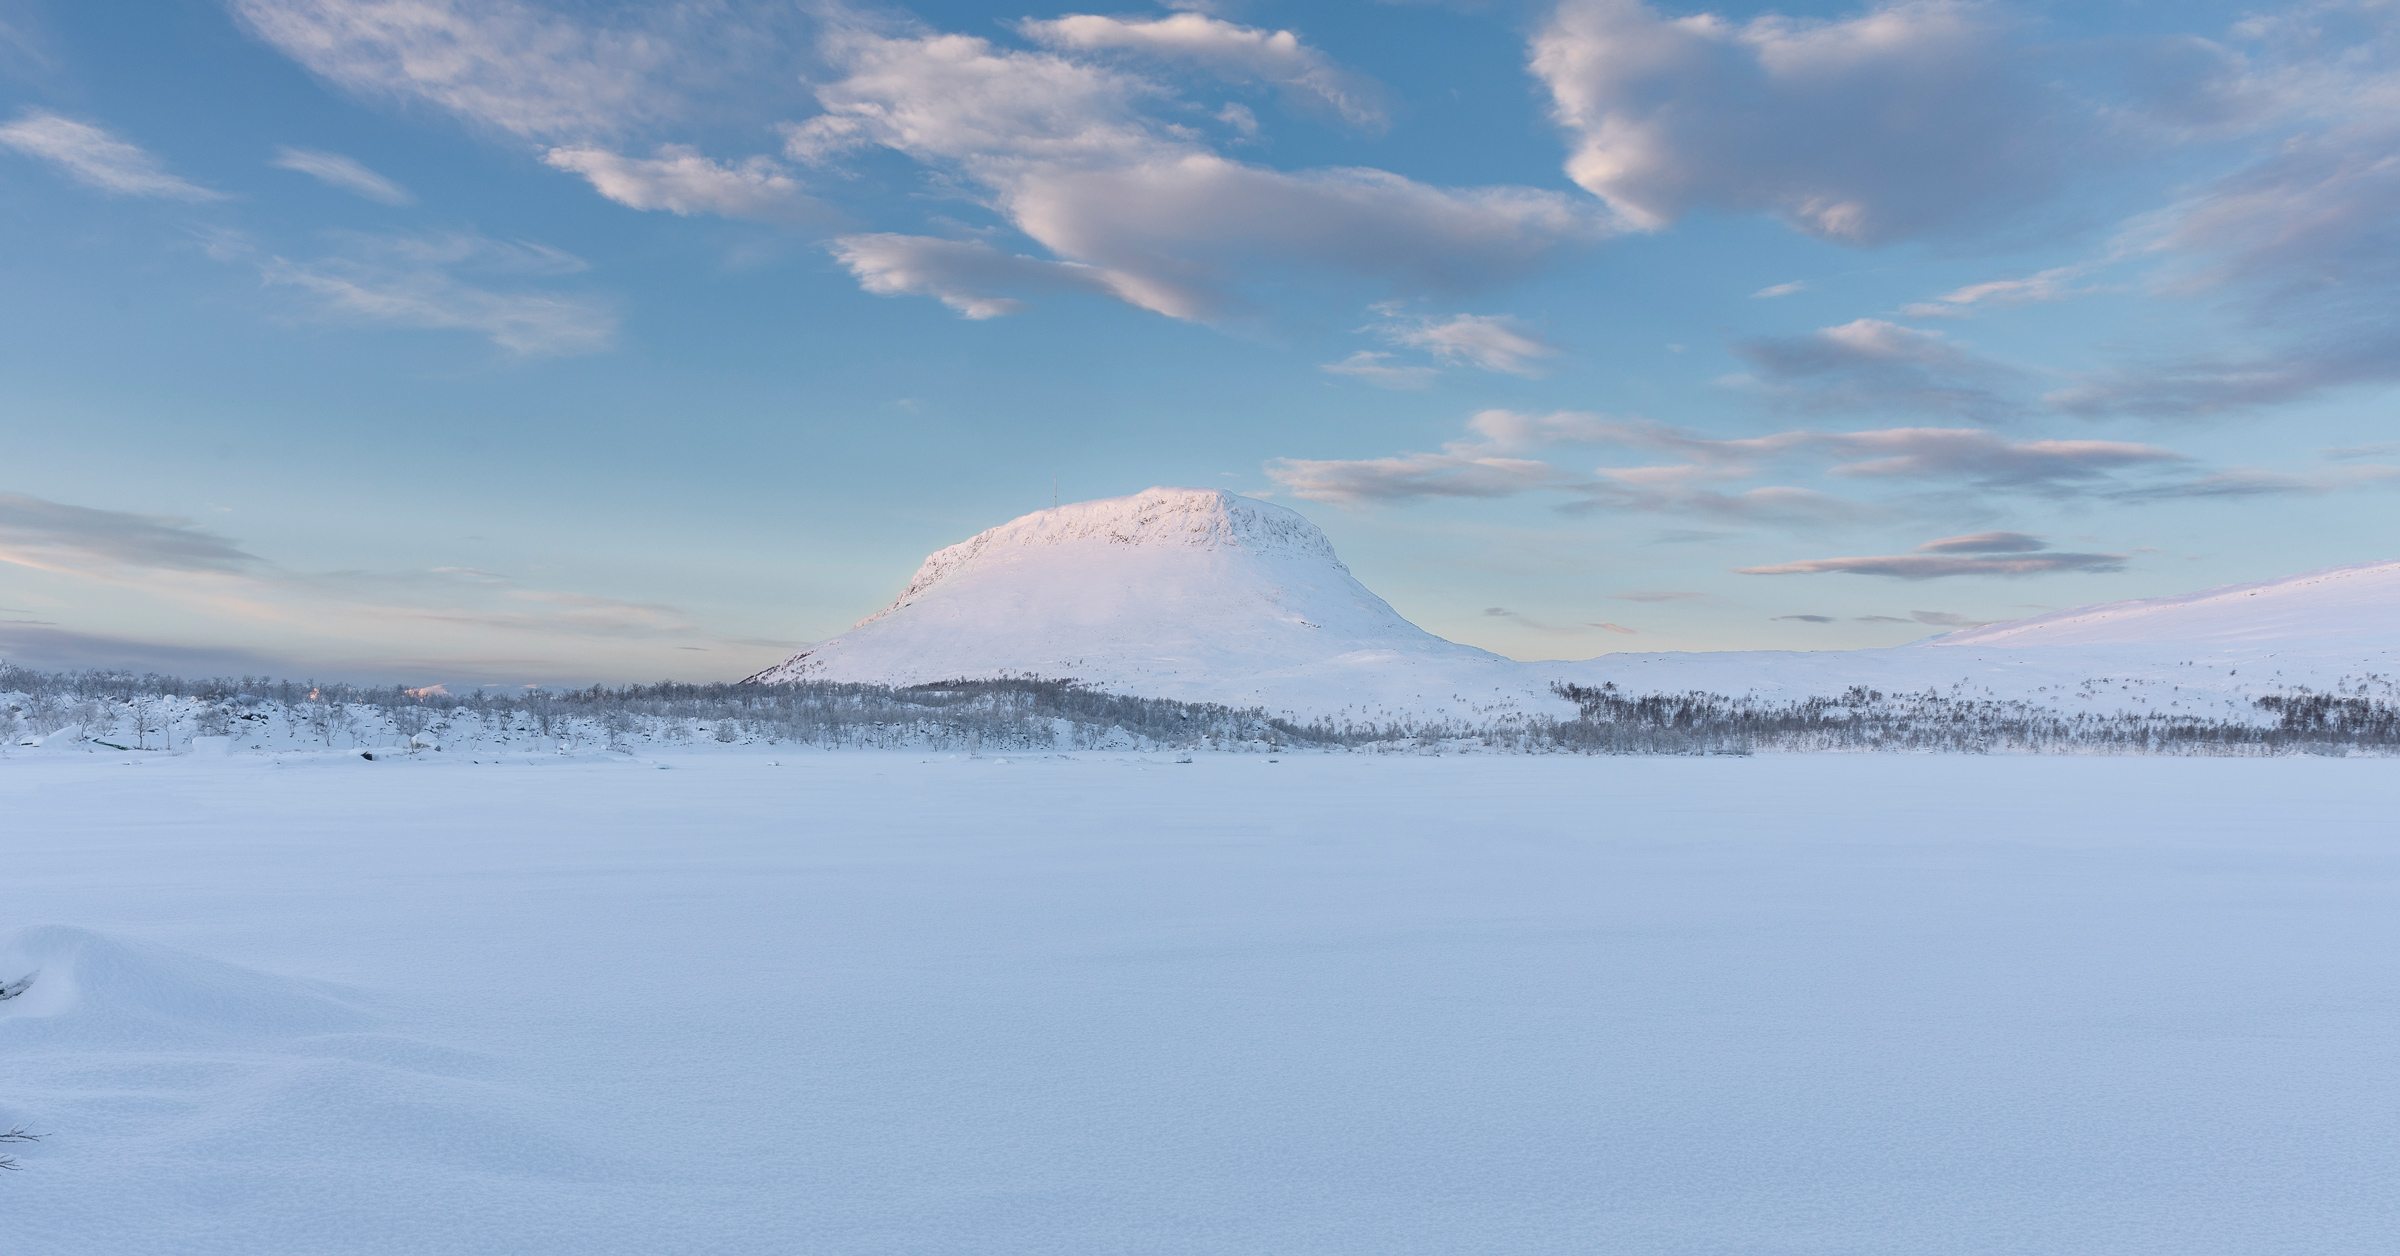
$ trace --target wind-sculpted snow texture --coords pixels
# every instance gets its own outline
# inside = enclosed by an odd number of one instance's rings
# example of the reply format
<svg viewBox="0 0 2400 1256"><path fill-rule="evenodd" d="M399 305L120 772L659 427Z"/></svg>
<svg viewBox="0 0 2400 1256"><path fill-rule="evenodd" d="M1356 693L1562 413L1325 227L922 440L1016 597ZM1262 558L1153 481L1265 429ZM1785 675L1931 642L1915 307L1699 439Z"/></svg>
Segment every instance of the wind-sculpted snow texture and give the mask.
<svg viewBox="0 0 2400 1256"><path fill-rule="evenodd" d="M2105 606L1937 637L1910 647L1862 651L1615 654L1579 661L1516 662L1419 630L1354 578L1319 530L1293 511L1219 491L1165 488L1033 513L931 555L898 600L852 629L752 678L767 684L812 678L899 686L962 677L1061 677L1111 692L1249 707L1301 721L1506 727L1545 717L1573 718L1555 689L1565 683L1648 694L1708 693L1738 700L1825 699L1856 689L2018 703L2070 716L2155 713L2208 720L2252 720L2260 698L2303 690L2400 701L2400 562L2351 568L2185 597Z"/></svg>
<svg viewBox="0 0 2400 1256"><path fill-rule="evenodd" d="M1846 1256L2383 1256L2400 1227L2400 920L2394 760L1852 756L1644 759L1320 756L951 757L866 753L517 761L45 756L0 761L0 985L34 979L0 1007L0 1126L44 1134L0 1180L0 1250L14 1256L508 1253L512 1256L1141 1253L1161 1256L1836 1253Z"/></svg>

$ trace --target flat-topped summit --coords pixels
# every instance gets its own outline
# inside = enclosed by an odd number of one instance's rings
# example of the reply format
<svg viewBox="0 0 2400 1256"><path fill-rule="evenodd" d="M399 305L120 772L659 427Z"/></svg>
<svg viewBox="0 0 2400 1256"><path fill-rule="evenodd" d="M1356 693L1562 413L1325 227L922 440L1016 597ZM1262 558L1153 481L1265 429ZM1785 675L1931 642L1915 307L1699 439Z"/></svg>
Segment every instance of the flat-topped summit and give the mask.
<svg viewBox="0 0 2400 1256"><path fill-rule="evenodd" d="M1128 496L1067 504L1026 514L929 555L903 592L888 607L860 622L861 626L892 614L938 583L976 565L980 560L1014 551L1097 544L1150 547L1226 548L1307 556L1346 571L1324 534L1303 516L1286 508L1216 489L1155 487Z"/></svg>
<svg viewBox="0 0 2400 1256"><path fill-rule="evenodd" d="M934 557L996 545L1045 545L1094 540L1115 544L1228 545L1256 548L1293 548L1332 558L1332 546L1313 523L1289 508L1215 489L1154 486L1132 495L1067 504L1028 513L938 553Z"/></svg>

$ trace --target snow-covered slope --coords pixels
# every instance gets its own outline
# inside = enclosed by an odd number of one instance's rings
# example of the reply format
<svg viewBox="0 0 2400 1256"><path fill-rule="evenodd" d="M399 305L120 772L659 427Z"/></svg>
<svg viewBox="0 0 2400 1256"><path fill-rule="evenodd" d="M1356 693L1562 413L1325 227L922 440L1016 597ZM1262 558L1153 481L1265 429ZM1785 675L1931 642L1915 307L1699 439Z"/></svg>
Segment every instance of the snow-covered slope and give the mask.
<svg viewBox="0 0 2400 1256"><path fill-rule="evenodd" d="M1851 687L2020 700L2071 711L2172 711L2213 718L2255 718L2252 699L2263 693L2371 682L2378 695L2400 694L2400 564L2352 567L2180 597L2110 604L1961 632L1900 648L1856 651L1614 654L1577 662L1520 663L1425 633L1358 582L1313 525L1291 510L1220 491L1160 488L1123 498L1075 504L1027 515L932 555L895 602L850 630L752 678L764 682L822 679L901 685L1008 674L1066 678L1124 694L1249 705L1305 717L1483 722L1519 713L1571 714L1552 685L1613 683L1631 693L1700 691L1775 699L1839 694Z"/></svg>
<svg viewBox="0 0 2400 1256"><path fill-rule="evenodd" d="M2135 647L2262 655L2287 652L2391 657L2400 645L2400 561L2336 568L2278 580L2224 587L2187 595L2104 604L1948 634L1925 643L1929 646L2018 649Z"/></svg>
<svg viewBox="0 0 2400 1256"><path fill-rule="evenodd" d="M1584 684L1608 681L1633 692L1698 690L1777 697L1835 694L1855 685L1891 692L1938 690L2025 701L2063 710L2174 712L2212 718L2254 718L2254 698L2304 689L2400 698L2400 562L2346 567L2179 596L2102 604L1945 634L1912 645L1881 650L1613 655L1565 666L1565 672Z"/></svg>
<svg viewBox="0 0 2400 1256"><path fill-rule="evenodd" d="M763 683L818 679L909 685L964 677L1038 675L1148 696L1253 705L1311 715L1419 713L1457 715L1550 705L1542 686L1529 686L1521 664L1420 630L1354 578L1320 530L1293 510L1216 490L1157 487L1128 497L1066 505L1024 516L930 555L895 602L850 629L752 678Z"/></svg>

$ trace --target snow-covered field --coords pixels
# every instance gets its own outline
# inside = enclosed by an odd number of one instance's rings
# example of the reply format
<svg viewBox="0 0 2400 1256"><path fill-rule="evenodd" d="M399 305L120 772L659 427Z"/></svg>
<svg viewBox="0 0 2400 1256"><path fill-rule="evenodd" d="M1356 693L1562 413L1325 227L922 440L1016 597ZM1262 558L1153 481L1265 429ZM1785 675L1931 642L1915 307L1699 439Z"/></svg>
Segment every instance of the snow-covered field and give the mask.
<svg viewBox="0 0 2400 1256"><path fill-rule="evenodd" d="M2400 1222L2400 764L2390 760L1840 756L1680 759L1333 756L990 758L725 752L676 758L462 762L52 755L0 764L0 981L39 973L0 1013L0 1120L46 1134L0 1182L0 1249L19 1256L137 1253L2030 1253L2389 1253Z"/></svg>

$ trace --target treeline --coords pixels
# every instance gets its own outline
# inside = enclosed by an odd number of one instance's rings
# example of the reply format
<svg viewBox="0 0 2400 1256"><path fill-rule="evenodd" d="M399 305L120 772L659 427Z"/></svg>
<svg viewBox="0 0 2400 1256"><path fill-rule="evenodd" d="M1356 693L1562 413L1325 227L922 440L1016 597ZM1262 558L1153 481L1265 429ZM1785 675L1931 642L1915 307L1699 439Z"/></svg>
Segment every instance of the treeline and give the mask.
<svg viewBox="0 0 2400 1256"><path fill-rule="evenodd" d="M1681 755L1838 751L2230 754L2389 752L2400 748L2400 705L2371 697L2301 691L2258 698L2252 719L2125 711L2078 713L2030 702L1935 692L1893 693L1857 687L1835 696L1777 699L1699 692L1634 694L1612 685L1555 687L1578 714L1564 719L1497 711L1477 720L1287 720L1261 710L1108 694L1059 679L1020 677L893 687L818 681L469 691L321 684L255 677L200 680L117 672L44 673L0 664L0 750L83 742L122 750L309 749L492 752L626 750L714 744L940 750L1479 750L1488 752Z"/></svg>
<svg viewBox="0 0 2400 1256"><path fill-rule="evenodd" d="M1279 747L1317 744L1307 732L1258 710L1107 694L1062 681L1031 678L956 681L904 687L822 682L769 685L672 683L574 689L477 690L464 693L246 677L199 680L117 672L44 673L0 664L0 746L69 733L118 749L174 749L200 738L225 738L238 747L360 749L411 747L604 749L691 744L784 744L825 748L1040 749Z"/></svg>
<svg viewBox="0 0 2400 1256"><path fill-rule="evenodd" d="M1609 684L1596 687L1558 685L1555 692L1577 705L1581 717L1549 727L1560 748L1593 753L1750 753L1760 751L1851 751L2244 754L2390 752L2400 748L2400 706L2374 699L2306 693L2271 695L2255 700L2260 720L2211 719L2177 712L2071 712L2028 702L1925 692L1890 694L1858 686L1832 697L1773 700L1699 692L1633 695Z"/></svg>

